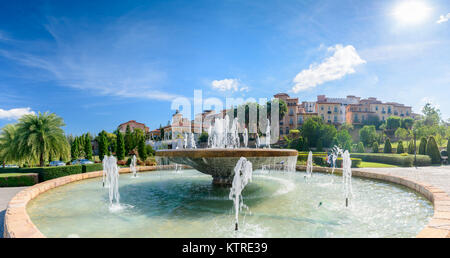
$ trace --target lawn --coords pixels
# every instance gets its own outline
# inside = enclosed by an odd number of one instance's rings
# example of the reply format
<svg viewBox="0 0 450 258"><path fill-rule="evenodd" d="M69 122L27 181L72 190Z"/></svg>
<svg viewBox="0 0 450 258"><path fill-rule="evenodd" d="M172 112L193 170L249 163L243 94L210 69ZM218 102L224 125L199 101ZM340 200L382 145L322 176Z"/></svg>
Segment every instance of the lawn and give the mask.
<svg viewBox="0 0 450 258"><path fill-rule="evenodd" d="M399 167L397 166L388 164L380 163L370 162L366 162L362 161L358 167L361 168L388 168Z"/></svg>

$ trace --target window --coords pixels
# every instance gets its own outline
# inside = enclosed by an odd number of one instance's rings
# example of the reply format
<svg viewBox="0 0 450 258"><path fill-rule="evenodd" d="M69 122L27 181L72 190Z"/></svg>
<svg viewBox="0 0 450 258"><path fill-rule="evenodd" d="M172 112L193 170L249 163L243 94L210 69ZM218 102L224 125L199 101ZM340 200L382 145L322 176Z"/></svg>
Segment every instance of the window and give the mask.
<svg viewBox="0 0 450 258"><path fill-rule="evenodd" d="M302 124L303 122L303 118L304 117L300 116L298 118L298 124Z"/></svg>
<svg viewBox="0 0 450 258"><path fill-rule="evenodd" d="M336 107L334 107L334 112L337 113L338 112L338 108Z"/></svg>
<svg viewBox="0 0 450 258"><path fill-rule="evenodd" d="M376 111L378 111L378 106L375 107Z"/></svg>
<svg viewBox="0 0 450 258"><path fill-rule="evenodd" d="M334 117L334 121L335 123L338 122L338 119L336 115Z"/></svg>
<svg viewBox="0 0 450 258"><path fill-rule="evenodd" d="M290 120L289 124L292 125L293 125L293 119L291 117Z"/></svg>
<svg viewBox="0 0 450 258"><path fill-rule="evenodd" d="M321 110L324 110L324 108L325 107L321 106Z"/></svg>

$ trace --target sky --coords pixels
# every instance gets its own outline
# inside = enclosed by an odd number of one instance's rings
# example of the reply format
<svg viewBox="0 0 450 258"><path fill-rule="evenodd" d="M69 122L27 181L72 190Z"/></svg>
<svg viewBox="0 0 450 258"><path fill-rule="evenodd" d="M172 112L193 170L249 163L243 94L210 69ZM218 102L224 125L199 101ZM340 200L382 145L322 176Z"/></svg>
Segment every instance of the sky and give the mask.
<svg viewBox="0 0 450 258"><path fill-rule="evenodd" d="M203 98L243 97L268 98L279 92L285 92L301 101L314 101L321 93L334 98L352 95L402 103L413 107L413 112L420 113L422 105L429 102L440 109L445 120L450 117L450 2L446 0L271 0L139 1L118 1L110 0L82 1L0 0L0 126L15 122L23 114L51 111L64 118L66 132L77 135L87 132L95 134L102 130L113 131L120 124L129 120L143 122L152 129L167 124L174 112L171 108L171 102L178 97L194 98L194 90L203 90Z"/></svg>

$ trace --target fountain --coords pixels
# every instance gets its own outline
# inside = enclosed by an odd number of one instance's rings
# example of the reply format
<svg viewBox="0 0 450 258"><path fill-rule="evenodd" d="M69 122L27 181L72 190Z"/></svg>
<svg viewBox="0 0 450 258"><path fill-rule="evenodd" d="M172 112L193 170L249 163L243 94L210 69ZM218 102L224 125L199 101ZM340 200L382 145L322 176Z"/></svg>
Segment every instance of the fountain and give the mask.
<svg viewBox="0 0 450 258"><path fill-rule="evenodd" d="M270 149L270 137L271 137L269 120L266 130L265 149L240 148L239 125L237 117L231 121L227 115L223 118L216 118L213 126L211 125L208 129L209 134L208 139L208 149L184 149L178 148L174 150L160 150L156 152L157 160L166 159L174 163L187 165L203 173L213 176L213 184L231 186L234 173L234 169L241 157L245 157L248 161L252 163L255 169L261 169L263 165L280 164L287 170L294 171L297 159L298 151L289 149ZM244 129L244 146L247 141L247 136Z"/></svg>
<svg viewBox="0 0 450 258"><path fill-rule="evenodd" d="M313 168L313 161L312 157L313 157L312 151L310 151L308 155L307 164L306 174L307 177L311 177L312 176Z"/></svg>
<svg viewBox="0 0 450 258"><path fill-rule="evenodd" d="M343 184L346 207L348 207L349 201L349 197L353 195L352 186L352 173L351 168L352 162L348 150L347 150L342 154L343 160Z"/></svg>
<svg viewBox="0 0 450 258"><path fill-rule="evenodd" d="M120 196L119 191L119 169L117 165L117 160L113 155L109 156L109 157L105 155L104 159L103 160L103 184L104 188L105 186L109 188L109 198L110 208L114 208L115 205L119 205Z"/></svg>
<svg viewBox="0 0 450 258"><path fill-rule="evenodd" d="M235 211L235 230L238 231L238 221L239 211L243 208L248 208L243 202L242 192L245 187L252 179L253 168L252 167L252 163L245 158L241 157L237 163L234 169L234 177L232 182L232 186L230 190L229 199L233 200Z"/></svg>
<svg viewBox="0 0 450 258"><path fill-rule="evenodd" d="M133 155L131 159L130 166L130 171L132 172L133 176L133 177L137 177L137 165L136 167L137 163L136 165L137 162L136 155Z"/></svg>

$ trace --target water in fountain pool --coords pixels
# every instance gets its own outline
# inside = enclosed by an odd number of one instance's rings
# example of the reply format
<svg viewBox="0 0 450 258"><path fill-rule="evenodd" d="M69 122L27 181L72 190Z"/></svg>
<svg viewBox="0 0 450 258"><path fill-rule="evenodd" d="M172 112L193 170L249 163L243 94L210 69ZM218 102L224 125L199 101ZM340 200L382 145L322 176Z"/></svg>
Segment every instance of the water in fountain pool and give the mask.
<svg viewBox="0 0 450 258"><path fill-rule="evenodd" d="M338 179L333 185L320 186L331 181L331 175L316 173L310 180L304 181L305 172L287 173L270 169L263 173L259 170L254 171L252 183L247 185L242 192L246 204L251 212L244 210L239 214L240 222L238 232L234 231L235 219L232 200L229 200L229 189L212 185L210 176L191 170L186 170L182 173L170 170L140 173L139 180L134 180L131 174L120 174L120 183L121 203L126 204L125 209L113 213L109 211L109 194L105 191L98 191L102 178L96 178L73 183L46 192L31 201L27 207L30 217L37 227L48 237L65 237L69 236L92 237L414 237L428 222L433 214L432 204L423 197L405 188L382 182L356 178L352 179L353 191L352 205L346 208L342 200L342 185Z"/></svg>

